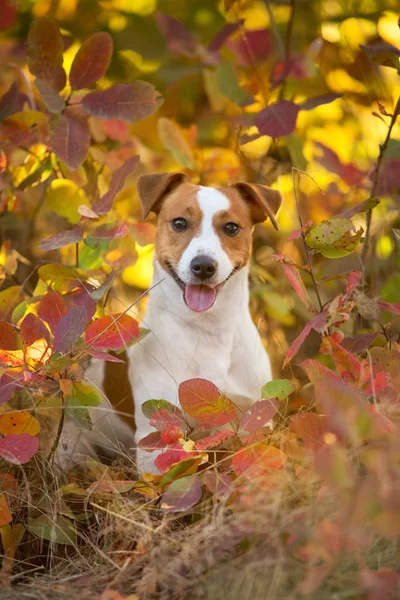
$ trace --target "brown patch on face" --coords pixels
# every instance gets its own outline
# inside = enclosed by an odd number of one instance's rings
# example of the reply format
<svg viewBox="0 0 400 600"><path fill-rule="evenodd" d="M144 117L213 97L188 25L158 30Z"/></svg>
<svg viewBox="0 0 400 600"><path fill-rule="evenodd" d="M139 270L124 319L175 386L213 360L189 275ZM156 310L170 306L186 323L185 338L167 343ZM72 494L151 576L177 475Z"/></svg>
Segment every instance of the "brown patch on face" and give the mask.
<svg viewBox="0 0 400 600"><path fill-rule="evenodd" d="M232 188L222 188L218 190L229 198L230 206L228 210L219 212L214 216L213 221L214 228L219 238L223 248L233 265L241 268L249 262L252 249L252 239L253 223L249 206L242 198L239 192ZM228 223L234 223L240 226L240 232L232 238L224 232L224 226Z"/></svg>
<svg viewBox="0 0 400 600"><path fill-rule="evenodd" d="M203 215L197 201L197 194L199 186L188 183L183 183L166 198L162 205L159 213L155 245L155 250L157 258L160 264L164 269L168 270L168 262L175 270L178 265L183 253L193 238L199 234ZM175 219L180 217L184 218L188 223L188 227L184 231L178 232L173 229L171 222Z"/></svg>

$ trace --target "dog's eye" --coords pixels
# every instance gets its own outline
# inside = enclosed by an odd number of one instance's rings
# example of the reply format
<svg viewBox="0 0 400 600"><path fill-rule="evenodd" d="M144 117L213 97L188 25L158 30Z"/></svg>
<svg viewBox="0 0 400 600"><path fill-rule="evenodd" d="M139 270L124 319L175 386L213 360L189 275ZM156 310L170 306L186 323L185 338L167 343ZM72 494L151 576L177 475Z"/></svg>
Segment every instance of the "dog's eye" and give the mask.
<svg viewBox="0 0 400 600"><path fill-rule="evenodd" d="M188 226L188 225L187 221L183 218L176 218L171 221L171 223L172 227L175 231L180 232L185 230Z"/></svg>
<svg viewBox="0 0 400 600"><path fill-rule="evenodd" d="M240 228L238 224L231 222L224 224L224 231L228 236L233 237L238 234L238 233L240 230Z"/></svg>

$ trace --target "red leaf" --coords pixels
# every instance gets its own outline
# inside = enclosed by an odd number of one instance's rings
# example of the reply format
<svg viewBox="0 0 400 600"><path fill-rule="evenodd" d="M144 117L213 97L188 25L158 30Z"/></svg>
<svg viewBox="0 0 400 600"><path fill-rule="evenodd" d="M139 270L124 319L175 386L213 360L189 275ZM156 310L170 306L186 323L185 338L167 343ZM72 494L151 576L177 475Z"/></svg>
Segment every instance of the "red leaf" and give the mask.
<svg viewBox="0 0 400 600"><path fill-rule="evenodd" d="M19 336L14 326L9 323L5 322L0 322L0 350L16 350L21 349L21 341Z"/></svg>
<svg viewBox="0 0 400 600"><path fill-rule="evenodd" d="M3 404L9 400L16 389L23 387L22 382L22 377L21 379L21 383L14 377L12 377L8 372L4 372L0 379L0 405Z"/></svg>
<svg viewBox="0 0 400 600"><path fill-rule="evenodd" d="M24 345L29 346L38 340L44 339L49 342L50 335L48 330L40 318L30 312L23 320L20 326L20 332Z"/></svg>
<svg viewBox="0 0 400 600"><path fill-rule="evenodd" d="M0 321L10 321L14 308L24 300L24 296L23 291L21 286L11 286L6 289L1 291L0 292ZM0 346L0 348L5 349Z"/></svg>
<svg viewBox="0 0 400 600"><path fill-rule="evenodd" d="M9 435L1 439L0 440L0 456L13 464L25 464L35 455L39 448L39 439L36 437L23 433L25 434Z"/></svg>
<svg viewBox="0 0 400 600"><path fill-rule="evenodd" d="M311 110L317 107L325 104L330 103L342 97L342 94L329 93L323 95L312 98L305 101L299 106L300 110L307 110L305 111Z"/></svg>
<svg viewBox="0 0 400 600"><path fill-rule="evenodd" d="M87 321L91 320L95 313L96 307L96 301L92 298L92 294L95 289L94 287L86 283L85 286L81 286L77 289L69 293L64 295L64 300L66 304L68 309L70 309L75 306L81 306L85 308Z"/></svg>
<svg viewBox="0 0 400 600"><path fill-rule="evenodd" d="M166 444L161 438L161 435L159 431L155 431L157 432L152 432L140 440L139 439L138 446L139 448L147 452L152 452L156 450L165 448Z"/></svg>
<svg viewBox="0 0 400 600"><path fill-rule="evenodd" d="M269 136L275 138L288 135L294 131L296 126L297 116L300 108L291 101L283 100L271 105L270 105L258 113L255 122L259 130L260 134Z"/></svg>
<svg viewBox="0 0 400 600"><path fill-rule="evenodd" d="M235 436L237 434L231 430L223 430L218 432L213 435L202 438L196 442L195 446L197 451L203 451L212 448L217 447L228 439Z"/></svg>
<svg viewBox="0 0 400 600"><path fill-rule="evenodd" d="M71 67L69 78L72 90L78 90L89 87L103 77L106 73L110 63L113 51L113 42L111 36L105 32L98 32L87 38L76 54Z"/></svg>
<svg viewBox="0 0 400 600"><path fill-rule="evenodd" d="M85 338L86 344L91 346L91 348L103 350L121 350L125 348L139 336L139 326L136 320L126 314L113 314L96 320L87 327L85 334Z"/></svg>
<svg viewBox="0 0 400 600"><path fill-rule="evenodd" d="M177 413L171 412L165 408L161 408L153 412L150 418L149 424L160 431L162 431L167 428L176 428L180 431L182 427L185 428L185 422L183 418ZM182 437L182 433L181 435L177 437ZM171 442L165 442L168 443L173 443Z"/></svg>
<svg viewBox="0 0 400 600"><path fill-rule="evenodd" d="M83 233L80 227L76 226L70 230L63 231L51 237L44 240L40 243L39 248L42 250L48 251L53 250L67 246L67 245L79 243L83 237Z"/></svg>
<svg viewBox="0 0 400 600"><path fill-rule="evenodd" d="M153 85L147 82L137 80L132 84L115 84L105 90L91 92L82 98L82 104L87 113L104 119L115 118L131 123L135 123L148 117L154 113L161 105L163 101L158 92Z"/></svg>
<svg viewBox="0 0 400 600"><path fill-rule="evenodd" d="M240 432L248 433L252 433L259 430L267 424L275 415L278 409L278 401L275 399L264 399L258 401L246 412L242 415L239 425Z"/></svg>
<svg viewBox="0 0 400 600"><path fill-rule="evenodd" d="M61 160L72 170L76 170L82 163L85 159L88 153L90 144L90 132L87 122L83 119L71 114L70 112L65 111L63 115L58 120L51 137L51 142L52 148L56 155Z"/></svg>
<svg viewBox="0 0 400 600"><path fill-rule="evenodd" d="M182 382L179 386L179 401L184 411L189 415L195 418L202 423L217 426L225 424L235 420L236 412L235 407L228 398L221 394L216 386L211 382L205 379L195 378Z"/></svg>
<svg viewBox="0 0 400 600"><path fill-rule="evenodd" d="M321 312L311 321L307 323L302 331L299 335L294 341L290 347L286 355L283 365L284 368L297 353L305 340L313 328L317 332L322 332L326 325L326 319L327 317L325 312Z"/></svg>
<svg viewBox="0 0 400 600"><path fill-rule="evenodd" d="M351 298L352 295L355 290L358 286L362 278L362 272L360 271L352 271L349 275L347 280L346 287L346 298Z"/></svg>
<svg viewBox="0 0 400 600"><path fill-rule="evenodd" d="M64 353L70 350L73 344L81 335L85 329L87 321L87 314L85 308L82 306L75 306L62 318L55 329L54 338L54 351Z"/></svg>
<svg viewBox="0 0 400 600"><path fill-rule="evenodd" d="M263 478L272 472L281 468L286 463L287 455L282 451L275 447L261 443L256 443L238 451L234 456L232 460L232 469L238 475L242 475L247 479L251 481Z"/></svg>
<svg viewBox="0 0 400 600"><path fill-rule="evenodd" d="M198 43L194 36L181 22L174 18L159 11L157 11L155 15L155 20L157 25L167 42L168 49L172 52L182 54L188 57L195 57Z"/></svg>
<svg viewBox="0 0 400 600"><path fill-rule="evenodd" d="M40 300L37 310L38 315L43 321L47 322L53 335L59 322L68 311L67 307L62 297L57 292L49 292Z"/></svg>
<svg viewBox="0 0 400 600"><path fill-rule="evenodd" d="M55 22L48 16L36 19L32 25L28 35L28 64L30 72L39 79L43 80L58 92L62 90L66 83L66 75L62 66L63 62L63 57L64 43L60 32Z"/></svg>
<svg viewBox="0 0 400 600"><path fill-rule="evenodd" d="M244 24L244 20L242 19L235 22L224 25L222 29L218 32L209 44L208 49L212 52L217 52L225 43L228 38Z"/></svg>
<svg viewBox="0 0 400 600"><path fill-rule="evenodd" d="M156 457L154 464L158 470L162 473L164 473L168 471L172 465L177 463L184 459L191 457L190 454L183 450L177 442L175 446L168 449L164 452Z"/></svg>
<svg viewBox="0 0 400 600"><path fill-rule="evenodd" d="M165 444L170 445L183 438L183 434L180 428L176 426L172 425L171 426L167 426L161 430L161 439ZM150 423L151 425L151 420Z"/></svg>
<svg viewBox="0 0 400 600"><path fill-rule="evenodd" d="M110 223L104 224L98 227L91 232L90 239L97 240L108 240L120 238L125 236L128 232L128 226L126 222L118 223Z"/></svg>
<svg viewBox="0 0 400 600"><path fill-rule="evenodd" d="M94 204L93 209L97 214L104 214L111 210L115 197L124 187L126 178L131 174L132 174L137 167L140 161L139 155L135 155L128 159L123 165L123 166L113 173L109 190Z"/></svg>
<svg viewBox="0 0 400 600"><path fill-rule="evenodd" d="M298 269L290 263L290 258L283 254L275 255L274 254L274 258L280 262L287 278L294 290L298 296L309 310L312 310L313 306L301 277Z"/></svg>
<svg viewBox="0 0 400 600"><path fill-rule="evenodd" d="M375 333L361 334L354 336L350 336L343 339L341 343L344 348L350 352L356 354L365 350L373 343L380 334L377 332L373 332Z"/></svg>
<svg viewBox="0 0 400 600"><path fill-rule="evenodd" d="M325 380L330 380L334 379L338 381L341 381L340 377L330 369L319 361L312 359L307 359L302 362L302 366L311 382L315 384L317 382L322 379Z"/></svg>
<svg viewBox="0 0 400 600"><path fill-rule="evenodd" d="M325 168L329 171L337 174L349 185L353 186L361 184L361 181L365 178L366 174L350 163L342 164L337 154L332 150L320 142L314 142L314 146L322 152L322 156L318 157L318 156L314 159L321 164ZM339 216L347 215L343 214Z"/></svg>
<svg viewBox="0 0 400 600"><path fill-rule="evenodd" d="M324 443L324 436L327 431L329 431L327 418L312 412L306 412L304 413L296 414L291 419L289 429L294 432L303 440L305 448L314 451L318 450Z"/></svg>
<svg viewBox="0 0 400 600"><path fill-rule="evenodd" d="M237 63L242 66L247 67L253 67L254 61L258 62L262 62L266 60L273 50L274 44L273 35L269 29L260 29L258 30L244 31L237 40L230 40L227 45L237 54Z"/></svg>
<svg viewBox="0 0 400 600"><path fill-rule="evenodd" d="M163 495L161 502L161 508L168 512L179 512L188 510L196 504L201 499L202 493L201 481L197 474L187 476L177 479L170 484L167 490Z"/></svg>
<svg viewBox="0 0 400 600"><path fill-rule="evenodd" d="M302 236L303 233L307 233L310 228L313 224L313 220L308 220L306 224L302 227L294 231L287 237L287 241L291 241L297 239ZM276 255L279 256L286 256L284 255Z"/></svg>
<svg viewBox="0 0 400 600"><path fill-rule="evenodd" d="M396 592L397 588L400 583L400 575L388 568L381 568L375 571L368 569L363 569L360 573L360 582L362 586L368 593L368 600L382 600L391 598L395 599L397 595Z"/></svg>

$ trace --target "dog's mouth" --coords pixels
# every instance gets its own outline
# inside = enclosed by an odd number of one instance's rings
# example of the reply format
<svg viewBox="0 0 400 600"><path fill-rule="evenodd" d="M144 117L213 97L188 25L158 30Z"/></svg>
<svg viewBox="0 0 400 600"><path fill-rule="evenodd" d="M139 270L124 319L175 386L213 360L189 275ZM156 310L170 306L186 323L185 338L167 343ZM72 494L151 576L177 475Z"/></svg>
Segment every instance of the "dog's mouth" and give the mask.
<svg viewBox="0 0 400 600"><path fill-rule="evenodd" d="M185 303L189 308L195 312L204 312L210 309L214 305L217 295L221 289L240 267L240 265L236 265L226 279L219 284L211 285L202 283L198 284L187 284L180 278L170 263L166 262L166 267L173 278L182 290Z"/></svg>

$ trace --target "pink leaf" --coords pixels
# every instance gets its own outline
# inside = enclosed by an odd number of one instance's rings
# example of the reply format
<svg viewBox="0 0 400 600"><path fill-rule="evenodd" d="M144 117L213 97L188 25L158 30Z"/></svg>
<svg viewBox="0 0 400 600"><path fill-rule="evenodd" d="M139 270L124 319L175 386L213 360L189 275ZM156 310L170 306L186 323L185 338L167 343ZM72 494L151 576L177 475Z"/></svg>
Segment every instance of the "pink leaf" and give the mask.
<svg viewBox="0 0 400 600"><path fill-rule="evenodd" d="M196 56L196 51L198 43L194 36L181 22L174 18L159 11L157 11L155 17L156 23L159 29L167 41L168 49L172 52L184 55L191 58Z"/></svg>
<svg viewBox="0 0 400 600"><path fill-rule="evenodd" d="M162 473L164 473L168 471L172 465L177 463L186 458L190 458L190 454L183 450L179 443L174 446L170 448L161 454L157 456L154 462L157 469Z"/></svg>
<svg viewBox="0 0 400 600"><path fill-rule="evenodd" d="M16 389L23 387L22 382L23 384L22 377L20 384L17 379L11 376L9 373L5 372L0 378L0 405L8 401L11 397Z"/></svg>
<svg viewBox="0 0 400 600"><path fill-rule="evenodd" d="M258 113L255 122L259 130L260 134L276 138L288 135L294 131L296 126L297 116L300 108L291 101L283 100L271 105L270 105Z"/></svg>
<svg viewBox="0 0 400 600"><path fill-rule="evenodd" d="M128 232L128 226L126 222L118 222L116 223L108 223L101 225L95 229L91 232L90 239L95 240L108 240L120 238L125 236Z"/></svg>
<svg viewBox="0 0 400 600"><path fill-rule="evenodd" d="M132 84L115 84L105 90L95 91L90 93L83 97L82 104L87 113L104 119L115 118L131 123L135 123L148 117L154 113L161 105L163 101L158 92L153 85L147 82L137 80Z"/></svg>
<svg viewBox="0 0 400 600"><path fill-rule="evenodd" d="M113 51L113 42L111 36L105 32L97 32L86 39L76 54L72 64L69 77L72 90L78 90L89 87L95 83L105 75L110 63Z"/></svg>
<svg viewBox="0 0 400 600"><path fill-rule="evenodd" d="M259 442L241 449L233 456L232 463L232 469L238 475L242 475L247 479L251 481L262 479L270 474L274 471L280 469L286 463L287 459L286 453L273 446L267 445Z"/></svg>
<svg viewBox="0 0 400 600"><path fill-rule="evenodd" d="M241 432L252 433L259 430L267 424L275 415L278 409L278 401L275 399L264 399L256 402L248 411L243 414L239 424L239 428Z"/></svg>
<svg viewBox="0 0 400 600"><path fill-rule="evenodd" d="M396 590L400 582L400 575L388 568L381 568L375 571L367 569L363 569L360 573L360 581L362 586L368 593L368 600L382 600L397 597Z"/></svg>
<svg viewBox="0 0 400 600"><path fill-rule="evenodd" d="M149 424L160 431L162 431L167 428L174 427L179 430L185 427L185 422L179 414L175 412L171 412L165 408L161 408L153 412L150 418ZM182 438L182 435L178 436Z"/></svg>
<svg viewBox="0 0 400 600"><path fill-rule="evenodd" d="M13 464L25 464L35 455L39 448L39 442L38 438L24 433L25 434L9 435L1 439L0 440L0 456Z"/></svg>
<svg viewBox="0 0 400 600"><path fill-rule="evenodd" d="M275 258L281 262L284 272L289 282L298 296L309 310L312 310L313 306L301 277L298 269L290 263L290 258L285 255L274 255Z"/></svg>
<svg viewBox="0 0 400 600"><path fill-rule="evenodd" d="M29 346L38 340L45 339L48 343L50 335L48 330L44 324L41 319L32 313L30 313L22 320L20 327L20 332L24 345Z"/></svg>
<svg viewBox="0 0 400 600"><path fill-rule="evenodd" d="M310 228L313 224L313 220L308 220L306 224L302 227L294 231L287 237L287 241L291 241L297 239L302 236L303 233L307 233Z"/></svg>
<svg viewBox="0 0 400 600"><path fill-rule="evenodd" d="M70 350L74 342L81 336L85 329L87 321L87 314L85 308L82 306L75 306L62 318L55 329L54 338L54 351L64 353Z"/></svg>
<svg viewBox="0 0 400 600"><path fill-rule="evenodd" d="M43 321L47 322L53 335L59 322L68 311L67 307L62 297L57 292L49 292L40 300L37 311L39 316Z"/></svg>
<svg viewBox="0 0 400 600"><path fill-rule="evenodd" d="M91 356L99 360L103 360L111 362L122 363L126 362L123 360L118 358L118 357L105 352L102 352L91 349L89 349L85 351Z"/></svg>
<svg viewBox="0 0 400 600"><path fill-rule="evenodd" d="M346 287L346 298L351 298L352 295L355 290L358 286L362 278L362 272L360 271L352 271L349 275L347 280Z"/></svg>
<svg viewBox="0 0 400 600"><path fill-rule="evenodd" d="M65 111L58 121L52 134L51 143L53 150L59 159L63 161L71 170L76 170L83 162L88 154L90 143L90 132L87 122L83 119L73 115L69 112Z"/></svg>
<svg viewBox="0 0 400 600"><path fill-rule="evenodd" d="M317 315L311 321L307 323L302 331L299 335L294 341L290 347L287 353L284 361L283 366L286 366L290 361L297 353L301 347L303 343L313 328L316 332L322 332L326 326L326 322L327 316L325 312L322 312Z"/></svg>
<svg viewBox="0 0 400 600"><path fill-rule="evenodd" d="M234 406L229 399L222 395L214 384L206 379L196 378L182 382L179 386L179 401L184 411L189 415L195 418L203 424L209 424L215 426L223 425L234 420L236 415L236 411Z"/></svg>
<svg viewBox="0 0 400 600"><path fill-rule="evenodd" d="M67 246L67 245L79 243L83 237L83 233L80 227L76 226L73 229L60 232L57 234L45 240L40 243L39 248L42 250L48 251L53 250Z"/></svg>
<svg viewBox="0 0 400 600"><path fill-rule="evenodd" d="M93 211L100 215L108 212L112 209L113 202L116 196L124 187L126 178L134 172L140 161L139 155L135 155L130 158L124 163L122 167L117 170L113 173L109 190L94 204Z"/></svg>
<svg viewBox="0 0 400 600"><path fill-rule="evenodd" d="M303 413L297 414L292 417L290 422L289 429L294 432L303 440L305 448L314 451L318 450L324 443L324 435L329 431L327 418L312 412L305 412Z"/></svg>
<svg viewBox="0 0 400 600"><path fill-rule="evenodd" d="M68 309L70 309L75 306L81 306L85 308L87 321L91 320L95 313L96 307L96 301L93 299L92 294L95 291L94 287L86 283L84 286L80 286L75 290L69 293L64 295L64 299Z"/></svg>
<svg viewBox="0 0 400 600"><path fill-rule="evenodd" d="M167 490L163 495L161 503L161 508L168 512L179 512L188 510L196 504L201 499L202 493L201 481L197 474L187 476L177 479L170 484Z"/></svg>
<svg viewBox="0 0 400 600"><path fill-rule="evenodd" d="M382 301L378 301L378 306L384 310L385 310L397 315L400 315L400 303L390 303Z"/></svg>
<svg viewBox="0 0 400 600"><path fill-rule="evenodd" d="M353 186L361 184L361 181L365 178L366 174L365 172L361 171L351 163L342 164L337 154L332 150L320 142L314 142L314 146L322 152L322 156L318 157L318 156L314 159L330 172L338 174L347 184Z"/></svg>
<svg viewBox="0 0 400 600"><path fill-rule="evenodd" d="M43 80L57 92L61 91L64 87L66 83L66 73L62 66L63 62L64 41L55 21L50 17L44 16L34 20L28 35L28 64L30 72L39 79Z"/></svg>
<svg viewBox="0 0 400 600"><path fill-rule="evenodd" d="M213 435L202 438L196 442L195 446L198 451L202 451L206 450L210 448L217 447L228 439L233 437L237 434L231 430L223 430L218 432Z"/></svg>

